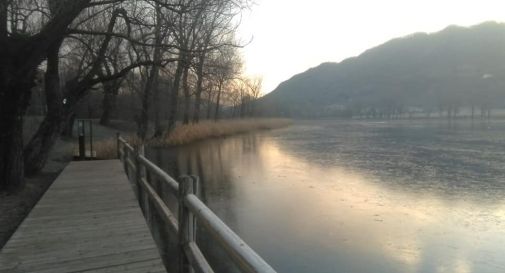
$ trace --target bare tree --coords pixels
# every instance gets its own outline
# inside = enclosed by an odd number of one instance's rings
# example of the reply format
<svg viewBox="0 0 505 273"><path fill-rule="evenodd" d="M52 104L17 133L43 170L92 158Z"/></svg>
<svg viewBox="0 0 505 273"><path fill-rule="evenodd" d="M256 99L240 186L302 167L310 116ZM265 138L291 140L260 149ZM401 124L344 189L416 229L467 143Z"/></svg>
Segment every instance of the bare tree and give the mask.
<svg viewBox="0 0 505 273"><path fill-rule="evenodd" d="M62 1L0 1L0 61L0 123L0 172L0 190L11 190L22 187L24 180L23 139L23 120L34 83L37 69L44 59L55 52L58 44L60 44L66 35L68 27L79 14L89 6L98 4L88 0Z"/></svg>
<svg viewBox="0 0 505 273"><path fill-rule="evenodd" d="M136 63L132 63L113 73L104 74L102 70L105 62L107 50L113 38L112 34L119 17L126 16L125 10L119 8L111 10L111 18L104 32L108 34L102 39L87 39L81 38L77 44L77 49L85 48L81 52L83 56L88 56L89 59L84 58L80 63L80 68L76 69L76 74L69 78L61 89L59 84L46 83L46 100L48 104L48 113L35 134L31 139L24 149L24 161L27 174L33 174L43 167L47 159L49 152L52 148L59 134L72 117L74 109L77 104L89 91L94 86L100 83L118 79L122 77L130 70L147 63L140 62ZM57 67L58 53L60 46L57 44L52 55L48 55L48 68L46 72L46 81L51 78L53 82L59 81L58 69L50 69L49 64L54 63ZM66 44L67 47L71 47L71 44Z"/></svg>
<svg viewBox="0 0 505 273"><path fill-rule="evenodd" d="M262 78L260 77L254 77L252 78L247 78L243 80L246 86L247 90L247 101L243 102L243 106L246 110L244 111L246 115L251 116L257 115L256 110L257 112L256 105L256 101L260 96L262 85Z"/></svg>
<svg viewBox="0 0 505 273"><path fill-rule="evenodd" d="M200 118L200 111L201 97L203 89L204 73L204 67L207 61L208 55L213 51L219 50L222 47L241 47L238 43L233 42L233 35L238 25L233 23L233 19L244 8L243 3L226 0L221 1L211 1L207 10L202 16L201 24L198 33L196 58L195 67L195 71L197 79L195 90L195 96L193 116L193 122L198 122Z"/></svg>
<svg viewBox="0 0 505 273"><path fill-rule="evenodd" d="M146 137L152 100L154 105L155 135L160 136L163 131L160 116L161 105L159 84L161 75L169 75L170 87L170 97L168 105L168 132L175 127L179 105L178 101L181 83L188 97L196 94L193 117L198 122L200 111L201 95L206 84L210 90L212 82L220 87L236 75L231 39L234 29L231 18L240 10L243 1L221 0L144 0L140 1L120 0L7 0L0 3L0 190L12 190L23 186L23 175L35 173L43 167L57 138L62 132L71 130L76 107L92 90L101 87L103 92L101 124L108 124L117 96L126 76L126 87L136 88L140 94L139 135ZM44 70L44 90L47 113L34 136L24 146L22 124L39 69ZM216 89L216 105L220 105L221 87ZM222 56L224 66L215 65L216 56ZM189 101L185 108L188 112L185 120L189 120Z"/></svg>
<svg viewBox="0 0 505 273"><path fill-rule="evenodd" d="M232 80L238 77L238 73L239 74L242 67L242 61L237 53L236 48L232 47L222 47L213 57L209 62L209 66L211 70L209 73L216 83L216 95L214 117L215 121L220 119L220 111L223 89L226 85L228 81Z"/></svg>

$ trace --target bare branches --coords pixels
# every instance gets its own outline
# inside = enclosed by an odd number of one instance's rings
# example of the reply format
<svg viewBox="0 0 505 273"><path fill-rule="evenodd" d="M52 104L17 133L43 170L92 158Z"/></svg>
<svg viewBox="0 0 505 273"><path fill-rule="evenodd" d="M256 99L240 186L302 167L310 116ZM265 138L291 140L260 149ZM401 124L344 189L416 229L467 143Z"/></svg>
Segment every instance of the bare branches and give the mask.
<svg viewBox="0 0 505 273"><path fill-rule="evenodd" d="M89 6L87 7L101 6L113 4L117 4L126 1L124 0L105 0L101 1L93 1L87 5Z"/></svg>
<svg viewBox="0 0 505 273"><path fill-rule="evenodd" d="M123 68L119 71L115 73L110 75L106 75L99 77L97 77L90 81L93 85L103 82L114 80L119 78L124 77L131 71L137 68L144 66L156 65L160 66L164 66L168 63L178 61L178 59L165 59L158 63L156 63L152 61L142 61L134 63L131 64Z"/></svg>

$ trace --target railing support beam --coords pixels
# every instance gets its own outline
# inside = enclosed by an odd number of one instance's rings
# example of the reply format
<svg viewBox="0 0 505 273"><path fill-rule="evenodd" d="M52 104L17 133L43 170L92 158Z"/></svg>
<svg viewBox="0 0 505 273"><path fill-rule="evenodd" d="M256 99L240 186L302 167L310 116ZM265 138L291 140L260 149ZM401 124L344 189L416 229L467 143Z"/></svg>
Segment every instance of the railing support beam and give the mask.
<svg viewBox="0 0 505 273"><path fill-rule="evenodd" d="M179 232L178 237L179 259L179 273L190 273L192 272L189 260L185 254L185 246L191 242L195 240L195 234L194 223L191 213L185 205L184 200L187 195L193 193L193 179L188 176L182 176L180 179L179 191L178 195L179 219Z"/></svg>

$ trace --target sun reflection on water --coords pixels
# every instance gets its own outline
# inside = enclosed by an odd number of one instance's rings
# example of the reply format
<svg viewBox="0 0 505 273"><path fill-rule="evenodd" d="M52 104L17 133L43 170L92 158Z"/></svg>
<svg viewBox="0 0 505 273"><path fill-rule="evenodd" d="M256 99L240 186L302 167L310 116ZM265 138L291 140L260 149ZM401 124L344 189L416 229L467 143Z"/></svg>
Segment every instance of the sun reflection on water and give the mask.
<svg viewBox="0 0 505 273"><path fill-rule="evenodd" d="M504 222L505 218L505 207L503 203L486 206L461 200L456 202L445 200L434 194L419 194L402 191L393 191L376 183L378 179L369 175L341 167L323 168L283 151L274 139L264 138L257 152L259 159L268 170L263 170L263 183L267 188L269 183L289 183L289 193L298 196L302 196L309 201L295 208L305 217L304 221L296 222L295 228L288 231L297 238L309 241L314 239L314 223L324 224L317 229L334 229L326 239L318 243L331 245L336 243L343 244L357 253L367 253L371 252L401 266L401 272L452 272L456 273L483 272L484 268L474 271L472 265L481 252L494 252L499 257L505 253L503 246L498 246L493 242L498 238L502 241L505 236ZM243 194L252 192L244 189ZM500 267L505 266L505 262L501 262Z"/></svg>
<svg viewBox="0 0 505 273"><path fill-rule="evenodd" d="M303 151L283 144L281 140L268 134L257 134L207 142L189 147L177 152L177 165L179 173L196 173L202 177L205 201L215 212L280 272L410 272L414 273L443 272L457 273L484 272L497 273L505 270L505 201L476 203L475 199L451 197L421 188L402 187L401 183L394 187L389 183L385 183L384 178L364 169L350 167L330 157L325 158L325 164L308 160Z"/></svg>

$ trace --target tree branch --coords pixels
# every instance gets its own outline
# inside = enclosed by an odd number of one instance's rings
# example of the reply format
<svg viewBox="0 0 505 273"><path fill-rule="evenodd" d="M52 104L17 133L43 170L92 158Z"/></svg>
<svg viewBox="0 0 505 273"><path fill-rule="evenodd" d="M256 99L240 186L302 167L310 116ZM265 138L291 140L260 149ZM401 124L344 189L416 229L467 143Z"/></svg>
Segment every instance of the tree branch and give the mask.
<svg viewBox="0 0 505 273"><path fill-rule="evenodd" d="M160 63L156 63L153 61L144 61L131 64L122 69L116 73L111 75L108 75L95 78L91 81L92 85L94 85L103 82L114 80L123 77L132 70L139 67L143 66L158 65L162 67L166 66L167 64L172 62L179 61L179 59L177 58L172 58L168 59L163 59Z"/></svg>

